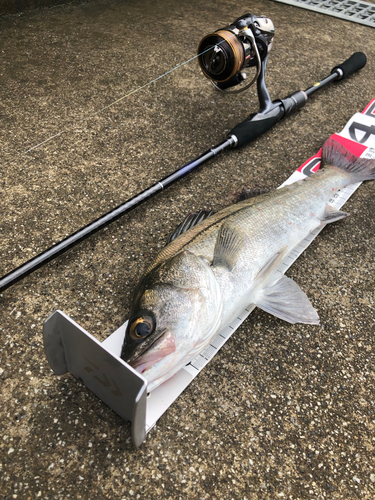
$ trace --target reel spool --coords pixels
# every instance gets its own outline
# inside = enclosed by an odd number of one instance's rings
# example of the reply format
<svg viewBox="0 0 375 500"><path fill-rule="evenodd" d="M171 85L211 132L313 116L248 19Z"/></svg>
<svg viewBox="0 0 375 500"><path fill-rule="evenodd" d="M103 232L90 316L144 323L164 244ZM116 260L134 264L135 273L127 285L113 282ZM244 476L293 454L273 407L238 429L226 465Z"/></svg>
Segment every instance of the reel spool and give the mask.
<svg viewBox="0 0 375 500"><path fill-rule="evenodd" d="M261 67L271 49L275 31L273 23L268 17L251 14L244 14L230 25L204 37L201 41L198 48L198 60L203 73L218 90L222 91L240 84L247 76L244 69L256 66L257 70L255 76L248 84L230 92L235 93L244 91L256 81L261 71Z"/></svg>

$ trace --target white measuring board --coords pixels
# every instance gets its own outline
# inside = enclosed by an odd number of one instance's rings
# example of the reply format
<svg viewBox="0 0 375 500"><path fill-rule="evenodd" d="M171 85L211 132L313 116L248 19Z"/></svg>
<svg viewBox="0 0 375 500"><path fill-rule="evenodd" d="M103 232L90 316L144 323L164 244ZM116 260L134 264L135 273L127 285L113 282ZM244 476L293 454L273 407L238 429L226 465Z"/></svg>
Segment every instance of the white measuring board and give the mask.
<svg viewBox="0 0 375 500"><path fill-rule="evenodd" d="M255 306L250 304L230 325L219 332L208 346L170 379L155 389L151 394L147 395L147 381L119 357L125 334L127 322L101 343L62 312L57 310L45 321L43 330L45 351L49 362L54 372L59 375L68 371L83 381L86 386L123 418L132 422L132 434L134 445L139 446L145 438L146 434L155 424L161 416L190 383L209 362L253 310ZM354 115L341 132L330 137L342 144L357 157L375 158L375 99L373 99L363 111ZM320 232L320 228L308 235L286 258L276 270L282 276ZM319 170L321 150L292 174L282 186L293 183ZM329 203L337 209L341 208L358 187L360 183L350 185L334 194Z"/></svg>

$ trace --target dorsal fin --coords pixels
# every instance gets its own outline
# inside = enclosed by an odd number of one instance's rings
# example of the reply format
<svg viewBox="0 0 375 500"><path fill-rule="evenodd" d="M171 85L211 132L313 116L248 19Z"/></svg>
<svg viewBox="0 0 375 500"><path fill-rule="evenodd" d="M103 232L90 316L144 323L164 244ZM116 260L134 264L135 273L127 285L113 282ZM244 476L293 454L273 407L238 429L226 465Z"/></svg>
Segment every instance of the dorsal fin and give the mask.
<svg viewBox="0 0 375 500"><path fill-rule="evenodd" d="M171 243L174 240L179 236L187 231L196 225L209 217L216 212L212 210L209 211L201 210L198 212L189 214L182 223L179 224L173 233L169 237L167 244Z"/></svg>
<svg viewBox="0 0 375 500"><path fill-rule="evenodd" d="M244 188L239 192L235 193L235 202L238 202L253 198L269 192L269 190L257 187L252 187L248 188Z"/></svg>

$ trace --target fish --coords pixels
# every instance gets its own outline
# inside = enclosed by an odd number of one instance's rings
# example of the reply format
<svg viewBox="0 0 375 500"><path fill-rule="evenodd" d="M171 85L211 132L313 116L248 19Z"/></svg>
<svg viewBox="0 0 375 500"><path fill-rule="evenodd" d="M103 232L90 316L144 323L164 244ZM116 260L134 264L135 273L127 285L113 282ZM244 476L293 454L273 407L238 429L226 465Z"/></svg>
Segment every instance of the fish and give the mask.
<svg viewBox="0 0 375 500"><path fill-rule="evenodd" d="M306 236L318 227L345 218L348 214L331 206L328 202L335 192L349 184L375 178L375 160L356 157L338 142L331 138L324 143L322 150L322 167L311 176L280 189L238 202L215 213L207 212L201 217L190 217L186 232L183 223L168 245L162 249L141 278L136 289L120 357L145 378L150 392L172 376L207 347L216 334L251 304L289 323L319 324L319 316L307 296L292 279L276 271L281 262ZM197 219L195 226L191 219Z"/></svg>

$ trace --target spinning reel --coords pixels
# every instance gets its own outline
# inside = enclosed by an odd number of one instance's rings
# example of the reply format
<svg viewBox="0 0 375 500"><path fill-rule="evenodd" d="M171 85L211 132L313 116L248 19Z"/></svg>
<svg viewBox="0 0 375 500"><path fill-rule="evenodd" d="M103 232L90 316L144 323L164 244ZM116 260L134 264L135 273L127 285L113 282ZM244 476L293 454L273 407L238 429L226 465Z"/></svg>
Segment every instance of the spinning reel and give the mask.
<svg viewBox="0 0 375 500"><path fill-rule="evenodd" d="M198 59L202 72L218 90L233 93L241 92L249 88L258 78L264 72L268 54L271 49L275 31L273 23L268 17L251 14L245 14L237 19L230 25L204 37L198 46ZM256 74L251 82L233 90L226 90L241 84L248 77L244 69L256 66Z"/></svg>

